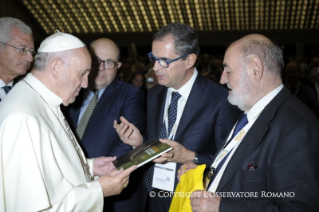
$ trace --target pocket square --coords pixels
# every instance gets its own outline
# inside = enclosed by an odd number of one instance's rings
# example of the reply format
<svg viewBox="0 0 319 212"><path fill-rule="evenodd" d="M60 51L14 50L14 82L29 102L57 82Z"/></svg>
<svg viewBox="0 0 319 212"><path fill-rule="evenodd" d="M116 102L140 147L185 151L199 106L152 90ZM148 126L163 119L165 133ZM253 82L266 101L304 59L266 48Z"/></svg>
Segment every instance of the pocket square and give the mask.
<svg viewBox="0 0 319 212"><path fill-rule="evenodd" d="M249 163L246 169L247 170L252 171L258 168L258 165L255 165L255 166L251 163Z"/></svg>

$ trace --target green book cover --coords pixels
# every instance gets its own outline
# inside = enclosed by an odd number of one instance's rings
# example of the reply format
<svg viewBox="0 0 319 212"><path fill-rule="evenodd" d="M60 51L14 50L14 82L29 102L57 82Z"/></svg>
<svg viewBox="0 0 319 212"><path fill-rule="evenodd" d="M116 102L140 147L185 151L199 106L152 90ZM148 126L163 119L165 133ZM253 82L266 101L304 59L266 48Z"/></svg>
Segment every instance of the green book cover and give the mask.
<svg viewBox="0 0 319 212"><path fill-rule="evenodd" d="M122 169L120 168L126 169L132 166L133 165L137 165L137 167L139 167L154 159L159 156L163 153L171 150L173 148L172 147L166 144L160 142L158 138L154 138L150 140L137 147L129 152L119 157L114 161L113 162L114 166L118 169Z"/></svg>

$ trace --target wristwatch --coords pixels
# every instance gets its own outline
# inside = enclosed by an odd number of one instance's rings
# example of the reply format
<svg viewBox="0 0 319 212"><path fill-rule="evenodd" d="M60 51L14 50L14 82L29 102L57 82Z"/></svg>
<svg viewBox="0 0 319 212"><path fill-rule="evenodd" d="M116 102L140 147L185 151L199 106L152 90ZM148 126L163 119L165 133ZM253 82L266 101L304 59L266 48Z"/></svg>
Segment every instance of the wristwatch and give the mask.
<svg viewBox="0 0 319 212"><path fill-rule="evenodd" d="M195 151L195 155L192 161L193 163L198 164L198 156L196 152Z"/></svg>

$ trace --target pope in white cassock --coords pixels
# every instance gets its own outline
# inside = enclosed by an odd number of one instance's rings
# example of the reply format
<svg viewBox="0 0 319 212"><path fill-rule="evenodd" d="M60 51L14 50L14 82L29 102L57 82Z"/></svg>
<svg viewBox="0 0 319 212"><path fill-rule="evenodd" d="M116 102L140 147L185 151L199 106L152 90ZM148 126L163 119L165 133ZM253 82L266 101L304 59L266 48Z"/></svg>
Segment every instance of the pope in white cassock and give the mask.
<svg viewBox="0 0 319 212"><path fill-rule="evenodd" d="M74 101L81 88L85 88L89 85L87 79L91 65L91 58L84 44L77 38L69 34L58 32L48 37L41 43L35 62L34 69L25 78L15 85L8 95L0 104L0 211L40 211L44 210L61 211L103 211L103 197L119 194L128 183L129 175L137 167L134 166L124 171L114 170L112 162L115 158L111 157L103 157L87 160L72 133L60 110L60 103L66 106Z"/></svg>

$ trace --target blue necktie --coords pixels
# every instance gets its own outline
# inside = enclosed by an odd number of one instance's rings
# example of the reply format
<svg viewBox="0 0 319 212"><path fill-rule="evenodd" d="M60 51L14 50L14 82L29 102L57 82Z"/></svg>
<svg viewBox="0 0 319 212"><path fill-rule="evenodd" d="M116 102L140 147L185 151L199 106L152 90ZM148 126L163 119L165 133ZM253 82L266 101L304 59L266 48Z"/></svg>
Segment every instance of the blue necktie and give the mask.
<svg viewBox="0 0 319 212"><path fill-rule="evenodd" d="M232 136L225 146L226 147L228 143L229 142L234 138L243 127L246 127L244 126L248 123L247 114L245 113L243 114L242 115L237 123L232 135Z"/></svg>
<svg viewBox="0 0 319 212"><path fill-rule="evenodd" d="M11 86L6 86L2 87L6 93L6 94L11 90Z"/></svg>
<svg viewBox="0 0 319 212"><path fill-rule="evenodd" d="M175 123L177 116L177 111L178 101L181 96L178 92L172 92L171 102L168 109L168 129L167 138L171 132L172 129Z"/></svg>
<svg viewBox="0 0 319 212"><path fill-rule="evenodd" d="M162 124L159 133L159 138L164 138L162 139L168 138L168 136L170 133L175 123L177 115L177 111L178 101L181 96L178 92L172 92L171 102L168 109L168 132L167 134L166 129L165 120ZM150 166L146 172L146 176L145 179L146 187L148 192L152 190L152 182L154 173L154 169L155 165Z"/></svg>
<svg viewBox="0 0 319 212"><path fill-rule="evenodd" d="M225 149L225 148L229 143L238 133L241 129L245 127L245 126L248 122L247 116L246 114L242 114L242 115L237 123L235 128L231 137L224 147L223 149ZM207 187L208 189L214 180L217 174L220 170L223 165L230 154L232 152L233 148L227 153L227 154L220 162L215 169L213 168L211 168L210 174L211 172L213 173L210 180L209 185Z"/></svg>
<svg viewBox="0 0 319 212"><path fill-rule="evenodd" d="M6 94L11 90L11 86L4 86L2 87L3 89L6 93ZM0 100L1 102L1 97Z"/></svg>

